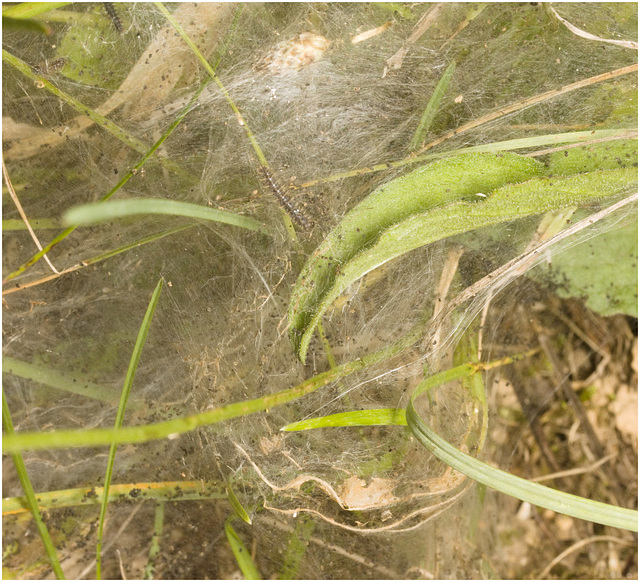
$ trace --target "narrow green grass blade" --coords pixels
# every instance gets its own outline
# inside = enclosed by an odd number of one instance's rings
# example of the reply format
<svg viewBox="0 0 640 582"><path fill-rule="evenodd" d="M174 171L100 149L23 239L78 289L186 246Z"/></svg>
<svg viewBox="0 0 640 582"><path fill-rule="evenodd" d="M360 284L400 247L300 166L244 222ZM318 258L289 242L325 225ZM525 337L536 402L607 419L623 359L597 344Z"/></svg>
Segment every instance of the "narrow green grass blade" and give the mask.
<svg viewBox="0 0 640 582"><path fill-rule="evenodd" d="M2 291L4 295L23 289L44 283L50 281L74 271L100 262L126 251L139 248L141 246L193 227L197 226L197 223L192 223L161 231L126 244L116 249L111 250L96 256L84 259L80 261L74 266L56 274L49 275L37 280L24 284L18 285L13 289L7 288Z"/></svg>
<svg viewBox="0 0 640 582"><path fill-rule="evenodd" d="M512 475L492 467L460 451L429 429L416 412L413 404L417 398L437 386L468 377L480 370L487 370L525 358L539 351L535 349L524 353L487 363L468 363L424 379L414 390L406 412L407 424L418 440L436 456L450 466L480 483L523 500L558 512L603 524L637 531L638 513L634 511L587 500L576 496L557 491Z"/></svg>
<svg viewBox="0 0 640 582"><path fill-rule="evenodd" d="M64 239L75 230L75 227L69 227L59 234L48 244L44 248L34 255L10 274L3 280L3 284L13 279L22 273L27 269L38 261L53 248L56 244Z"/></svg>
<svg viewBox="0 0 640 582"><path fill-rule="evenodd" d="M96 223L142 214L171 215L220 222L256 231L265 231L265 227L257 221L251 218L229 212L195 204L165 199L130 199L96 203L74 207L64 214L64 223L77 225Z"/></svg>
<svg viewBox="0 0 640 582"><path fill-rule="evenodd" d="M36 523L36 527L45 547L46 552L54 572L57 579L66 579L60 565L55 548L46 525L43 520L33 488L31 484L21 452L13 452L12 456L19 480L24 491L26 503ZM6 434L13 434L14 429L7 401L3 390L2 397L2 410L3 426Z"/></svg>
<svg viewBox="0 0 640 582"><path fill-rule="evenodd" d="M419 416L414 407L413 398L407 408L407 423L417 440L437 457L452 468L489 487L535 505L563 514L601 524L638 532L638 512L586 499L530 482L493 467L460 451L429 429Z"/></svg>
<svg viewBox="0 0 640 582"><path fill-rule="evenodd" d="M401 409L389 408L391 409L374 409L344 412L300 421L289 424L281 428L282 431L298 431L332 427L374 426L389 425L397 425L402 426L406 425L405 410Z"/></svg>
<svg viewBox="0 0 640 582"><path fill-rule="evenodd" d="M252 559L248 550L231 524L229 519L225 523L225 532L229 543L237 563L245 579L250 580L258 580L262 579L260 574Z"/></svg>
<svg viewBox="0 0 640 582"><path fill-rule="evenodd" d="M164 510L165 504L162 502L156 505L154 520L154 531L149 550L149 558L144 572L143 579L148 580L154 579L154 575L156 560L160 552L160 538L161 538L164 525Z"/></svg>
<svg viewBox="0 0 640 582"><path fill-rule="evenodd" d="M163 284L163 279L160 279L153 293L138 334L126 376L116 416L115 429L119 429L123 424L127 404L133 382L144 345L146 341L156 307L159 299ZM96 575L100 580L102 539L104 523L108 502L108 494L113 472L117 443L112 442L109 453L104 485L105 492L102 503L98 527L98 535L96 565Z"/></svg>
<svg viewBox="0 0 640 582"><path fill-rule="evenodd" d="M425 138L428 133L455 71L455 60L447 68L437 84L421 118L415 133L411 141L409 149L412 151L420 147Z"/></svg>
<svg viewBox="0 0 640 582"><path fill-rule="evenodd" d="M527 149L536 148L544 146L562 146L581 143L593 143L601 140L602 142L634 139L637 145L637 130L629 128L619 128L617 129L609 129L590 131L569 132L557 134L548 134L495 142L478 146L472 146L461 150L457 153L467 153L480 152L497 153L503 151L512 151L522 149Z"/></svg>
<svg viewBox="0 0 640 582"><path fill-rule="evenodd" d="M3 452L12 452L22 450L36 450L73 447L92 447L117 443L141 443L191 431L201 426L214 424L227 420L277 407L302 397L340 378L366 367L368 363L358 360L344 365L306 381L293 388L270 395L226 405L203 413L152 424L114 429L73 430L67 431L23 433L8 435L2 441Z"/></svg>
<svg viewBox="0 0 640 582"><path fill-rule="evenodd" d="M227 490L227 497L238 517L242 519L247 524L251 525L252 521L251 518L238 499L231 485L232 484L227 483L226 492Z"/></svg>
<svg viewBox="0 0 640 582"><path fill-rule="evenodd" d="M88 266L102 261L127 251L138 248L143 245L159 240L167 236L173 235L195 226L195 224L187 224L155 233L143 238L139 239L115 249L90 258L85 259L81 262Z"/></svg>

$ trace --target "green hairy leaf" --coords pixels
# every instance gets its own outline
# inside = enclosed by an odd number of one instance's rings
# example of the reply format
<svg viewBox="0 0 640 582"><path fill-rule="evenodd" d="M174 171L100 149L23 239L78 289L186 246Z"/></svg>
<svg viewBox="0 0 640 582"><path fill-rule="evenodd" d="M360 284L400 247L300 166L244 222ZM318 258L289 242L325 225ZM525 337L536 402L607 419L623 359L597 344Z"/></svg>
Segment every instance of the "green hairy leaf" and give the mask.
<svg viewBox="0 0 640 582"><path fill-rule="evenodd" d="M346 280L338 275L358 253L376 244L387 230L412 216L454 201L467 200L480 200L498 187L514 182L521 182L543 174L545 167L532 159L509 153L500 155L476 153L446 159L421 168L381 186L350 211L330 233L312 255L302 271L293 292L289 309L290 335L294 348L301 360L305 360L311 335L322 314L319 307L329 295L334 295L337 279Z"/></svg>
<svg viewBox="0 0 640 582"><path fill-rule="evenodd" d="M497 157L490 154L471 154L439 162L392 181L379 188L352 210L326 238L304 267L293 292L289 310L291 339L300 360L304 361L314 329L329 306L348 286L373 269L418 247L458 234L479 228L550 211L596 201L625 192L635 180L635 170L631 168L598 171L566 177L541 177L542 166L530 159L512 154Z"/></svg>

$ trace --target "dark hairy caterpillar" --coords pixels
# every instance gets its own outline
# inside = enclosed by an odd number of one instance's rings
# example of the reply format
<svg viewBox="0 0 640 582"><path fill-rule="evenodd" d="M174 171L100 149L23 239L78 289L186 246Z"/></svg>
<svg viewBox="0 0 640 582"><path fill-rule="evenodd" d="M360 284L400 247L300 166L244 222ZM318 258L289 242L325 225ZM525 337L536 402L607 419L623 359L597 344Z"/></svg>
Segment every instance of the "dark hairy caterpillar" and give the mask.
<svg viewBox="0 0 640 582"><path fill-rule="evenodd" d="M260 170L265 178L268 186L271 191L278 200L282 206L287 212L293 221L297 223L301 227L305 229L309 229L313 226L313 222L303 214L301 210L295 206L275 180L270 170L265 166L260 166Z"/></svg>
<svg viewBox="0 0 640 582"><path fill-rule="evenodd" d="M104 7L114 26L116 30L119 34L123 34L123 27L114 5L112 2L103 2Z"/></svg>

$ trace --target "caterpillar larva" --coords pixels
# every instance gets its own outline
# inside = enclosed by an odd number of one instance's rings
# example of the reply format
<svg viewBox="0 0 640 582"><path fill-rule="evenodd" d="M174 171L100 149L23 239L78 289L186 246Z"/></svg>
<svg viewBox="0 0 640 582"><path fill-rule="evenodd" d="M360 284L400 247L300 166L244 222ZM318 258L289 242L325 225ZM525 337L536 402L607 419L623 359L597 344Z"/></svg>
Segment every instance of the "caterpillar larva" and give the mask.
<svg viewBox="0 0 640 582"><path fill-rule="evenodd" d="M261 171L266 180L268 187L289 215L291 219L304 229L309 229L313 226L313 222L307 217L304 214L300 209L296 207L276 181L268 168L264 166L260 166Z"/></svg>
<svg viewBox="0 0 640 582"><path fill-rule="evenodd" d="M123 34L123 27L114 5L112 2L103 2L104 7L114 26L116 30L119 34Z"/></svg>

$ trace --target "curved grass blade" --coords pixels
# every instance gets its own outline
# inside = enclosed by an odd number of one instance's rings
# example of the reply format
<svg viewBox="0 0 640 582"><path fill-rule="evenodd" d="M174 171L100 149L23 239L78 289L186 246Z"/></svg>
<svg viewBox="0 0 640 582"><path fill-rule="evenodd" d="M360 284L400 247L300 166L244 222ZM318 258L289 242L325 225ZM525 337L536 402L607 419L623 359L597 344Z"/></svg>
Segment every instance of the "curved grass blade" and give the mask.
<svg viewBox="0 0 640 582"><path fill-rule="evenodd" d="M30 481L21 452L13 452L12 456L19 480L24 491L26 504L31 512L36 523L36 527L45 547L46 552L54 572L57 579L66 579L60 565L55 548L46 525L43 520L33 488ZM2 397L2 410L3 426L7 435L14 434L14 429L7 401L3 390Z"/></svg>
<svg viewBox="0 0 640 582"><path fill-rule="evenodd" d="M251 518L238 499L230 483L227 483L226 491L227 493L227 497L238 517L242 519L247 524L251 525L252 521Z"/></svg>
<svg viewBox="0 0 640 582"><path fill-rule="evenodd" d="M156 307L159 300L164 280L160 279L153 293L138 334L126 376L117 412L115 424L115 431L122 426L129 396L143 348L146 341ZM99 520L96 564L96 575L100 580L102 542L104 522L108 503L108 495L112 477L117 447L117 443L112 442L109 453L104 485L104 493Z"/></svg>
<svg viewBox="0 0 640 582"><path fill-rule="evenodd" d="M142 214L152 214L173 215L225 223L255 231L266 232L266 227L252 218L225 211L190 203L164 199L131 199L106 202L102 202L74 207L64 214L64 220L66 224L83 225Z"/></svg>
<svg viewBox="0 0 640 582"><path fill-rule="evenodd" d="M424 391L418 386L407 408L406 416L408 425L417 440L437 457L451 467L482 484L526 502L563 514L597 523L638 532L638 511L622 508L599 502L589 500L543 486L515 476L484 463L460 451L428 428L416 411L413 404L414 398Z"/></svg>
<svg viewBox="0 0 640 582"><path fill-rule="evenodd" d="M380 229L373 244L362 244L359 249L356 237L347 232L353 223L349 214L324 241L336 241L333 248L323 243L304 268L293 292L290 307L291 339L302 362L306 359L306 353L315 327L334 300L351 284L373 269L418 247L458 234L476 229L571 206L577 206L615 196L628 191L636 181L636 172L632 167L627 169L599 171L561 178L540 178L496 189L482 202L456 201L425 212L416 213L396 223ZM343 249L338 242L344 242L352 247ZM485 196L487 191L475 190ZM336 240L344 232L344 239ZM338 274L335 265L339 266Z"/></svg>
<svg viewBox="0 0 640 582"><path fill-rule="evenodd" d="M525 353L488 363L469 363L424 379L414 390L406 411L407 424L418 440L436 456L453 468L482 484L520 499L557 512L602 524L638 531L638 512L593 501L552 489L517 477L488 465L460 451L440 437L423 422L414 407L415 400L435 387L450 382L467 377L474 371L485 370L527 357L539 351L538 347Z"/></svg>
<svg viewBox="0 0 640 582"><path fill-rule="evenodd" d="M245 579L252 580L261 580L262 577L254 563L248 550L235 530L232 526L229 518L225 523L225 530L226 536L235 558Z"/></svg>
<svg viewBox="0 0 640 582"><path fill-rule="evenodd" d="M431 126L455 71L455 60L447 68L437 84L421 118L417 129L411 141L409 148L412 151L416 149L421 145Z"/></svg>
<svg viewBox="0 0 640 582"><path fill-rule="evenodd" d="M48 26L44 25L38 21L30 19L16 18L7 17L3 15L2 18L2 29L5 31L19 31L27 33L31 32L44 35L51 35L52 29Z"/></svg>

